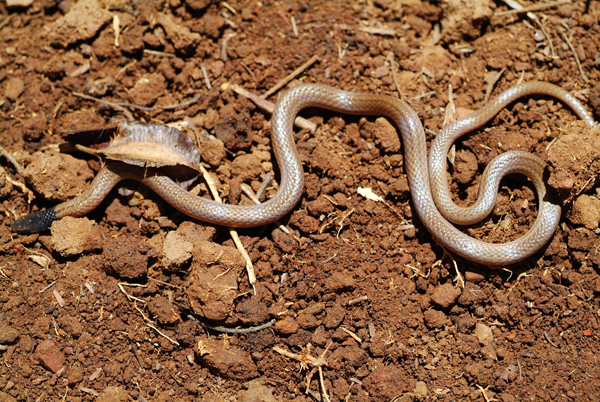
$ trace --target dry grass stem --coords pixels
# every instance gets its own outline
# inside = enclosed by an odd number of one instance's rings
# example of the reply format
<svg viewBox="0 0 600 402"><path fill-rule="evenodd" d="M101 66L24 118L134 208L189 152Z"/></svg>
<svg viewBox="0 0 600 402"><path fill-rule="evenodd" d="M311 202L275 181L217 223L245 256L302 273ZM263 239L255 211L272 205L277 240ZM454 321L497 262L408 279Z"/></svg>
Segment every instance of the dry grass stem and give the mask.
<svg viewBox="0 0 600 402"><path fill-rule="evenodd" d="M205 83L205 84L209 90L212 88L206 67L204 63L202 63L200 67L202 72Z"/></svg>
<svg viewBox="0 0 600 402"><path fill-rule="evenodd" d="M582 79L586 82L590 81L589 80L583 69L576 51L571 41L564 30L560 27L558 27L558 30L562 37L569 47L573 54Z"/></svg>
<svg viewBox="0 0 600 402"><path fill-rule="evenodd" d="M261 94L261 98L265 99L277 91L299 75L303 72L314 63L319 60L319 55L314 55L306 62L296 69L290 74L281 80L277 83L269 90L262 95Z"/></svg>
<svg viewBox="0 0 600 402"><path fill-rule="evenodd" d="M509 15L515 14L526 13L534 11L538 11L554 7L565 4L570 4L572 0L560 0L544 3L536 4L529 6L523 7L520 9L516 9L505 11L495 13L496 16Z"/></svg>
<svg viewBox="0 0 600 402"><path fill-rule="evenodd" d="M274 110L275 106L272 102L266 100L248 91L241 87L236 84L230 84L231 89L238 94L246 97L253 101L256 105L265 111L272 114ZM307 129L313 132L316 130L316 124L312 122L301 117L296 117L295 122L294 122L296 126L303 129Z"/></svg>
<svg viewBox="0 0 600 402"><path fill-rule="evenodd" d="M256 287L255 289L256 278L252 262L244 246L239 238L237 231L233 228L229 228L229 231L232 238L238 249L243 256L246 262L246 268L249 282L253 288L255 295L256 293ZM222 200L215 185L214 180L210 175L208 171L201 165L199 165L200 170L210 190L212 195L216 202L222 203Z"/></svg>

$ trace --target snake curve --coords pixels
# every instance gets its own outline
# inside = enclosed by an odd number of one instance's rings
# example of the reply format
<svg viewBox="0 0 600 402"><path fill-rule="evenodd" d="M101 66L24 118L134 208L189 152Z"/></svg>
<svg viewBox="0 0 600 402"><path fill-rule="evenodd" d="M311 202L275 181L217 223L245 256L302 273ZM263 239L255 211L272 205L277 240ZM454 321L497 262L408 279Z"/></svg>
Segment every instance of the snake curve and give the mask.
<svg viewBox="0 0 600 402"><path fill-rule="evenodd" d="M270 223L289 213L298 202L303 192L304 174L293 136L293 122L299 111L308 107L318 107L341 113L360 115L381 115L390 118L400 130L405 150L405 167L415 209L423 224L437 241L447 249L472 261L491 266L509 265L529 257L547 243L555 231L560 218L561 208L545 200L546 190L542 175L546 163L535 155L520 151L505 152L494 159L485 170L478 199L475 204L467 209L456 206L451 199L446 170L446 155L453 142L461 136L485 124L503 108L518 98L529 94L543 94L555 97L571 107L578 116L592 126L594 121L583 105L565 90L552 84L541 82L530 82L517 85L505 91L476 112L443 129L435 138L428 158L424 129L415 111L406 103L400 99L384 95L348 92L320 84L303 84L290 89L278 99L272 118L272 147L281 172L281 185L274 197L260 205L246 206L221 204L189 193L161 172L118 167L108 164L100 170L87 190L77 197L45 210L32 213L17 220L12 227L16 232L27 233L47 229L54 220L67 216L81 216L97 207L119 181L128 178L138 180L154 191L175 208L194 219L230 227L253 227ZM500 179L508 173L522 173L528 176L536 188L540 204L537 218L527 233L513 242L499 244L486 243L468 236L450 223L471 224L485 217L493 208Z"/></svg>

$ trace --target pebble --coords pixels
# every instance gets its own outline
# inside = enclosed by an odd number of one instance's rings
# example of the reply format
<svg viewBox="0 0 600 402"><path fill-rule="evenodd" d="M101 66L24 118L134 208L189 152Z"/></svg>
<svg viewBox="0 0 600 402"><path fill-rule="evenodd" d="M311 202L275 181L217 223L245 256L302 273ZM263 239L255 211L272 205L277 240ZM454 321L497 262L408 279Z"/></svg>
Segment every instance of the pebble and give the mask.
<svg viewBox="0 0 600 402"><path fill-rule="evenodd" d="M475 327L475 329L474 333L481 345L491 345L494 339L493 334L491 328L481 323L477 323Z"/></svg>
<svg viewBox="0 0 600 402"><path fill-rule="evenodd" d="M25 86L24 82L21 78L17 77L12 77L7 80L5 88L5 96L12 101L16 101L23 91Z"/></svg>
<svg viewBox="0 0 600 402"><path fill-rule="evenodd" d="M273 326L274 331L281 335L288 335L296 333L299 329L299 325L294 318L288 316L283 319L276 322Z"/></svg>
<svg viewBox="0 0 600 402"><path fill-rule="evenodd" d="M598 228L600 219L600 201L598 198L583 194L576 199L567 213L567 218L573 223L577 225L582 225L591 230Z"/></svg>
<svg viewBox="0 0 600 402"><path fill-rule="evenodd" d="M0 391L0 400L4 402L17 402L17 399L14 398L10 395L4 392Z"/></svg>
<svg viewBox="0 0 600 402"><path fill-rule="evenodd" d="M129 393L122 387L116 387L112 386L107 388L103 390L99 397L98 396L97 402L127 402L129 399Z"/></svg>
<svg viewBox="0 0 600 402"><path fill-rule="evenodd" d="M46 341L41 342L36 349L36 355L44 367L54 372L54 373L58 372L65 362L65 356L59 349L53 341L49 340L44 340Z"/></svg>
<svg viewBox="0 0 600 402"><path fill-rule="evenodd" d="M423 399L427 396L428 392L428 389L426 383L422 381L418 381L413 392L419 399Z"/></svg>
<svg viewBox="0 0 600 402"><path fill-rule="evenodd" d="M0 324L0 345L11 345L15 343L19 339L20 335L19 331L9 326L4 324Z"/></svg>
<svg viewBox="0 0 600 402"><path fill-rule="evenodd" d="M272 390L260 383L259 380L253 380L248 385L248 390L244 394L240 400L240 402L277 402L277 400L274 396Z"/></svg>
<svg viewBox="0 0 600 402"><path fill-rule="evenodd" d="M191 260L194 246L191 242L187 241L184 236L176 232L169 232L166 236L163 246L162 264L165 269L171 271L179 271L185 264Z"/></svg>
<svg viewBox="0 0 600 402"><path fill-rule="evenodd" d="M461 294L461 290L453 285L451 284L444 284L444 285L437 287L431 297L432 302L438 306L444 309L450 308L454 305Z"/></svg>

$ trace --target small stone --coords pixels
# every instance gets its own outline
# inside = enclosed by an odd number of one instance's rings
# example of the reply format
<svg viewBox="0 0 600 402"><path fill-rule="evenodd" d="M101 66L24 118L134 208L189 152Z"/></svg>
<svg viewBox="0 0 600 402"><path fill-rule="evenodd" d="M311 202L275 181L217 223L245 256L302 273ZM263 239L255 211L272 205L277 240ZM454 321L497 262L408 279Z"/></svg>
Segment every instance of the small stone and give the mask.
<svg viewBox="0 0 600 402"><path fill-rule="evenodd" d="M112 386L103 390L102 392L96 401L99 402L125 402L129 401L129 393L122 387L118 387Z"/></svg>
<svg viewBox="0 0 600 402"><path fill-rule="evenodd" d="M54 372L54 373L58 372L65 362L65 358L64 354L60 351L54 342L50 340L46 340L41 342L36 349L36 355L44 367Z"/></svg>
<svg viewBox="0 0 600 402"><path fill-rule="evenodd" d="M260 383L259 380L253 380L248 385L248 390L244 394L240 400L240 402L277 402L277 400L274 396L272 390Z"/></svg>
<svg viewBox="0 0 600 402"><path fill-rule="evenodd" d="M396 130L388 120L384 118L377 118L373 127L372 133L375 139L375 143L383 152L388 153L396 153L400 151L401 145L400 139Z"/></svg>
<svg viewBox="0 0 600 402"><path fill-rule="evenodd" d="M7 80L5 90L5 96L12 101L16 101L23 91L24 91L25 85L24 81L18 77L12 77Z"/></svg>
<svg viewBox="0 0 600 402"><path fill-rule="evenodd" d="M70 257L91 252L102 247L102 238L100 232L96 223L85 217L79 218L69 217L65 217L52 223L51 228L51 243L52 249L64 257Z"/></svg>
<svg viewBox="0 0 600 402"><path fill-rule="evenodd" d="M493 334L491 328L481 323L477 323L475 327L475 329L474 333L481 345L491 345L494 339Z"/></svg>
<svg viewBox="0 0 600 402"><path fill-rule="evenodd" d="M340 272L334 272L326 281L325 287L328 291L332 292L351 291L355 289L356 285L356 281L351 275Z"/></svg>
<svg viewBox="0 0 600 402"><path fill-rule="evenodd" d="M577 225L582 225L591 230L598 228L600 219L600 199L584 194L576 198L572 206L567 213L567 218L573 223Z"/></svg>
<svg viewBox="0 0 600 402"><path fill-rule="evenodd" d="M87 181L93 179L93 172L84 160L77 159L70 155L58 153L51 154L42 152L37 152L32 155L32 160L25 170L25 176L27 180L32 186L34 191L40 194L46 199L53 202L62 202L80 195L82 191L88 187Z"/></svg>
<svg viewBox="0 0 600 402"><path fill-rule="evenodd" d="M231 172L233 177L238 177L241 182L244 182L253 180L258 179L262 171L261 162L255 155L251 154L247 154L236 157L233 161L231 165Z"/></svg>
<svg viewBox="0 0 600 402"><path fill-rule="evenodd" d="M267 307L264 303L254 299L254 297L239 304L236 309L239 318L243 324L256 326L261 324L267 321L268 317L268 311Z"/></svg>
<svg viewBox="0 0 600 402"><path fill-rule="evenodd" d="M379 366L373 370L374 371L363 380L363 387L371 396L374 400L389 401L395 398L401 393L408 392L414 388L414 380L401 369L399 369L392 365L387 366Z"/></svg>
<svg viewBox="0 0 600 402"><path fill-rule="evenodd" d="M426 383L422 381L418 381L415 386L415 388L413 392L419 399L424 398L426 397L428 393L428 389Z"/></svg>
<svg viewBox="0 0 600 402"><path fill-rule="evenodd" d="M165 78L161 74L153 73L140 78L129 92L129 97L132 103L142 106L151 106L165 92L167 85Z"/></svg>
<svg viewBox="0 0 600 402"><path fill-rule="evenodd" d="M294 318L288 316L281 320L276 322L273 326L274 331L281 335L288 335L296 333L299 329L299 325Z"/></svg>
<svg viewBox="0 0 600 402"><path fill-rule="evenodd" d="M183 268L184 265L191 260L194 247L193 243L186 240L184 236L176 232L169 232L166 236L163 246L163 251L162 264L165 269L171 271L177 271Z"/></svg>
<svg viewBox="0 0 600 402"><path fill-rule="evenodd" d="M84 371L80 363L78 362L77 362L69 369L67 377L67 382L70 386L74 386L75 385L82 381L84 377Z"/></svg>
<svg viewBox="0 0 600 402"><path fill-rule="evenodd" d="M431 329L440 328L444 326L449 321L445 314L441 311L433 309L429 309L424 312L424 320L427 327Z"/></svg>
<svg viewBox="0 0 600 402"><path fill-rule="evenodd" d="M19 331L7 325L2 323L0 326L0 345L11 345L15 343L19 339L20 335Z"/></svg>
<svg viewBox="0 0 600 402"><path fill-rule="evenodd" d="M226 152L224 144L221 140L217 139L209 139L209 140L202 142L199 148L199 150L202 160L209 164L213 167L219 167L223 162L223 160L226 156Z"/></svg>
<svg viewBox="0 0 600 402"><path fill-rule="evenodd" d="M10 395L4 392L0 391L0 400L4 402L17 402L17 399L16 399Z"/></svg>
<svg viewBox="0 0 600 402"><path fill-rule="evenodd" d="M448 309L454 305L461 294L461 290L451 284L444 284L444 285L437 287L431 297L432 302L438 306L444 309Z"/></svg>

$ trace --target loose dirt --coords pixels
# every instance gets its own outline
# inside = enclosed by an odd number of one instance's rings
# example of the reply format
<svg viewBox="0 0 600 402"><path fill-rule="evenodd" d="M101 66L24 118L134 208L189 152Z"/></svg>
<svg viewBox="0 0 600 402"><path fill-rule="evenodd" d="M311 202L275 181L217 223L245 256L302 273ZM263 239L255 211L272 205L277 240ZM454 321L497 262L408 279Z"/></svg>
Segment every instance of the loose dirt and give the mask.
<svg viewBox="0 0 600 402"><path fill-rule="evenodd" d="M244 182L257 192L269 172L279 182L279 171L270 147L270 115L225 84L235 84L260 96L316 54L319 59L290 82L318 82L344 89L403 96L418 113L431 140L447 116L450 84L457 118L482 107L488 99L521 81L543 80L559 85L581 100L597 118L600 114L600 4L596 1L577 1L536 11L535 19L511 12L502 1L285 1L137 0L9 1L0 3L0 143L24 169L19 171L4 155L0 159L0 401L411 401L415 400L530 401L599 401L600 230L598 131L582 126L566 105L545 96L524 97L505 109L488 124L457 143L455 165L448 171L456 201L467 206L476 198L482 171L494 156L512 149L531 151L549 162L548 179L565 209L559 228L549 244L529 259L504 269L491 269L445 253L422 225L413 208L403 164L403 148L394 127L384 118L342 115L312 108L300 114L317 125L317 131L297 130L295 136L306 174L306 188L301 201L281 223L292 231L289 235L275 225L238 231L257 272L255 289L249 284L242 255L234 248L228 229L192 221L136 182L126 182L86 217L62 219L47 232L18 236L9 229L16 218L70 198L84 190L101 166L96 156L57 148L75 131L96 128L127 119L175 124L191 134L227 203L252 204L241 189ZM534 221L538 203L529 181L513 175L503 181L495 210L486 221L463 230L488 242L505 242L520 237ZM386 202L360 196L357 188L369 188ZM210 198L202 181L189 190ZM274 195L277 186L270 181L262 201Z"/></svg>

